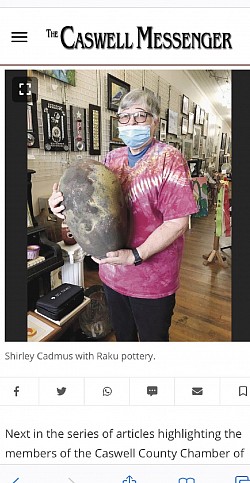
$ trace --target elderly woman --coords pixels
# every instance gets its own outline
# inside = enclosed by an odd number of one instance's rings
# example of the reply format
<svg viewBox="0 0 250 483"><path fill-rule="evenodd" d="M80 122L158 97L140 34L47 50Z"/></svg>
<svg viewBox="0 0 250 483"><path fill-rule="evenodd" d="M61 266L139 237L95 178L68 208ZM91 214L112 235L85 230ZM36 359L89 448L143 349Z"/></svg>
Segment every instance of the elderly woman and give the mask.
<svg viewBox="0 0 250 483"><path fill-rule="evenodd" d="M184 241L183 235L188 225L188 215L198 211L193 195L187 164L180 152L171 146L155 140L154 136L159 120L160 109L156 97L152 94L136 88L122 98L118 111L119 135L126 145L109 153L104 161L107 167L115 173L119 179L129 208L129 230L128 246L116 251L107 253L104 259L94 259L99 265L99 274L103 284L110 311L111 321L118 341L168 341L172 315L175 303L175 293L179 285L179 273ZM58 185L54 185L53 193L50 199L50 206L53 212L62 217L63 206L57 205L63 201L62 194L56 190Z"/></svg>

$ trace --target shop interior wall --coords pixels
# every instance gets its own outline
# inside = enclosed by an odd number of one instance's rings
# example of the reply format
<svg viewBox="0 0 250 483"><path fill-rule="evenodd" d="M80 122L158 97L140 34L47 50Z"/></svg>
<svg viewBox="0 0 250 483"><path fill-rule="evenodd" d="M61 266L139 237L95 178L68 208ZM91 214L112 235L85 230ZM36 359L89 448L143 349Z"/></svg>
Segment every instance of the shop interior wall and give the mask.
<svg viewBox="0 0 250 483"><path fill-rule="evenodd" d="M37 77L39 86L37 108L40 145L39 149L28 148L28 168L33 169L37 172L32 177L32 187L33 205L35 216L39 213L39 198L48 198L52 190L53 183L58 182L66 167L82 159L91 158L98 160L103 159L109 150L110 140L110 117L116 114L108 109L107 78L108 73L130 84L131 89L145 87L151 90L161 98L161 117L166 119L166 110L169 108L179 113L178 139L193 139L190 134L185 136L181 135L181 127L182 117L181 110L183 93L189 98L189 110L194 112L195 104L199 104L206 111L216 127L216 137L215 142L218 162L219 145L222 132L227 132L230 137L230 128L222 120L209 101L191 80L187 72L183 71L151 70L91 70L85 69L76 71L76 86L71 86L37 71L33 71L32 75ZM101 105L101 156L90 156L88 151L84 152L61 151L49 152L44 150L43 128L42 123L41 99L45 99L60 103L66 104L68 117L68 133L70 146L70 137L69 114L70 105L86 108L87 112L87 146L89 146L88 111L89 104ZM168 135L168 141L176 141L176 136Z"/></svg>

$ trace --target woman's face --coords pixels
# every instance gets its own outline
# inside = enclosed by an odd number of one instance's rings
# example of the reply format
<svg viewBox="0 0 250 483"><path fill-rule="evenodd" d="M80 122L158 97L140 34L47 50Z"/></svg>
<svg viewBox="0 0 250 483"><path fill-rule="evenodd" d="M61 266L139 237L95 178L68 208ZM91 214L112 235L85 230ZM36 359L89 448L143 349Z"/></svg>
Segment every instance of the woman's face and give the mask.
<svg viewBox="0 0 250 483"><path fill-rule="evenodd" d="M140 104L135 104L130 107L120 111L119 114L123 114L122 115L126 114L131 115L129 120L126 124L119 122L119 126L130 126L137 125L141 126L150 125L150 135L151 133L150 142L152 141L157 126L158 120L154 118L150 112L144 107ZM130 114L135 114L135 117L134 117ZM140 117L139 113L143 113Z"/></svg>

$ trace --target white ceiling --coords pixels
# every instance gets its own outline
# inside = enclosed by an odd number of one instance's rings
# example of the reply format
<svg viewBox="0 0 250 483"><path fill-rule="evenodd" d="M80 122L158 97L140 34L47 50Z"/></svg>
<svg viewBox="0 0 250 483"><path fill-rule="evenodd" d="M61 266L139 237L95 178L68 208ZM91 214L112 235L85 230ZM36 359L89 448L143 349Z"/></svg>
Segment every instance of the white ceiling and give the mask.
<svg viewBox="0 0 250 483"><path fill-rule="evenodd" d="M227 70L191 70L187 72L194 81L200 88L213 105L215 109L225 122L231 127L231 71ZM227 97L229 101L228 106L223 105L223 97ZM225 94L226 90L229 90L228 95Z"/></svg>

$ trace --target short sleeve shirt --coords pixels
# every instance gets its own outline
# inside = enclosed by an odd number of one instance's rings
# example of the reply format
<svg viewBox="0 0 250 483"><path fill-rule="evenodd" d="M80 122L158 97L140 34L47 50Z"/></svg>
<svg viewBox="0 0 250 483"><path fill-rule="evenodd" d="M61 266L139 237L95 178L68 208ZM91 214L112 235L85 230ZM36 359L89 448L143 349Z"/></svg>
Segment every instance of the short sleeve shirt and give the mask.
<svg viewBox="0 0 250 483"><path fill-rule="evenodd" d="M129 211L129 230L127 247L135 248L141 245L155 229L164 222L174 219L184 217L193 213L197 212L197 207L193 194L191 179L187 163L180 152L170 145L154 140L151 146L133 168L128 165L128 147L119 148L107 154L105 165L114 172L120 181ZM161 298L175 293L179 285L179 273L184 241L184 237L180 235L170 246L146 260L141 264L136 266L132 265L127 266L103 264L99 268L99 274L102 281L114 290L125 295L141 298Z"/></svg>

